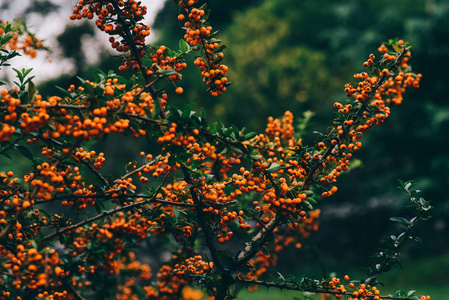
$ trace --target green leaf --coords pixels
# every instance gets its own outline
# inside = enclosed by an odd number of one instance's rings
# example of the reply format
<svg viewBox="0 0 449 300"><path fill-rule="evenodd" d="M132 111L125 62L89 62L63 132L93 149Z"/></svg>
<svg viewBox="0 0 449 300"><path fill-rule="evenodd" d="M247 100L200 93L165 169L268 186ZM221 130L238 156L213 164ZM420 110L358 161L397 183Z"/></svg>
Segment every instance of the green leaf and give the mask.
<svg viewBox="0 0 449 300"><path fill-rule="evenodd" d="M65 89L61 87L57 86L54 87L57 89L64 94L64 95L69 97L72 98L70 93Z"/></svg>
<svg viewBox="0 0 449 300"><path fill-rule="evenodd" d="M214 50L214 53L216 53L220 52L228 47L226 45L222 45L220 46ZM221 40L217 40L217 42L221 42Z"/></svg>
<svg viewBox="0 0 449 300"><path fill-rule="evenodd" d="M213 134L215 134L217 131L217 126L218 126L217 122L213 122L215 123L210 124L209 128L209 132Z"/></svg>
<svg viewBox="0 0 449 300"><path fill-rule="evenodd" d="M177 220L179 217L181 212L180 212L179 208L178 208L175 206L173 206L173 209L175 217Z"/></svg>
<svg viewBox="0 0 449 300"><path fill-rule="evenodd" d="M264 248L266 247L261 247L260 251L266 256L268 256L270 254L268 250L269 249Z"/></svg>
<svg viewBox="0 0 449 300"><path fill-rule="evenodd" d="M313 198L311 197L307 197L306 200L310 203L316 205L317 205L317 201Z"/></svg>
<svg viewBox="0 0 449 300"><path fill-rule="evenodd" d="M75 77L83 84L87 81L82 78L78 76Z"/></svg>
<svg viewBox="0 0 449 300"><path fill-rule="evenodd" d="M168 56L175 57L176 57L180 54L174 52L174 51L168 48L167 47L167 52Z"/></svg>
<svg viewBox="0 0 449 300"><path fill-rule="evenodd" d="M209 35L209 38L216 37L214 36L218 35L219 31L218 30L214 32Z"/></svg>
<svg viewBox="0 0 449 300"><path fill-rule="evenodd" d="M21 145L17 144L16 144L12 147L16 150L21 154L28 159L33 162L36 162L34 158L32 153L31 153L29 149Z"/></svg>
<svg viewBox="0 0 449 300"><path fill-rule="evenodd" d="M394 222L398 222L403 225L406 226L407 226L411 223L409 221L404 218L400 217L391 217L390 220Z"/></svg>
<svg viewBox="0 0 449 300"><path fill-rule="evenodd" d="M33 82L31 80L28 85L28 103L30 103L33 99L36 92L36 88Z"/></svg>
<svg viewBox="0 0 449 300"><path fill-rule="evenodd" d="M24 79L33 69L34 68L32 68L28 69L22 69Z"/></svg>
<svg viewBox="0 0 449 300"><path fill-rule="evenodd" d="M153 107L153 111L151 115L148 115L152 118L156 120L160 113L160 111L161 105L159 103L155 103L155 105ZM159 101L157 98L155 101Z"/></svg>
<svg viewBox="0 0 449 300"><path fill-rule="evenodd" d="M280 279L284 281L285 281L285 277L279 272L277 272L279 276Z"/></svg>
<svg viewBox="0 0 449 300"><path fill-rule="evenodd" d="M259 160L262 156L263 155L257 154L250 154L250 158L254 160Z"/></svg>
<svg viewBox="0 0 449 300"><path fill-rule="evenodd" d="M195 112L191 110L193 108L195 104L193 103L189 103L191 104L186 104L183 106L183 110L182 117L183 119L190 118Z"/></svg>
<svg viewBox="0 0 449 300"><path fill-rule="evenodd" d="M400 51L399 47L397 46L399 45L393 44L392 43L392 47L396 53L399 53Z"/></svg>
<svg viewBox="0 0 449 300"><path fill-rule="evenodd" d="M313 206L308 200L304 200L302 201L303 205L305 205L309 210L313 210Z"/></svg>
<svg viewBox="0 0 449 300"><path fill-rule="evenodd" d="M95 201L95 208L97 213L100 214L102 211L102 209L99 201Z"/></svg>
<svg viewBox="0 0 449 300"><path fill-rule="evenodd" d="M308 197L309 196L314 194L313 191L309 190L305 190L301 192L305 193Z"/></svg>
<svg viewBox="0 0 449 300"><path fill-rule="evenodd" d="M15 68L11 68L16 72L17 76L21 82L23 81L23 77L21 72ZM19 85L18 83L17 85Z"/></svg>
<svg viewBox="0 0 449 300"><path fill-rule="evenodd" d="M281 168L281 165L277 163L273 163L272 165L271 163L271 166L265 170L266 172L271 173L277 171Z"/></svg>
<svg viewBox="0 0 449 300"><path fill-rule="evenodd" d="M183 39L182 38L179 42L179 48L182 53L187 53L190 49L190 45Z"/></svg>
<svg viewBox="0 0 449 300"><path fill-rule="evenodd" d="M255 132L251 132L245 135L245 140L249 140L255 137L256 135L257 137L257 133Z"/></svg>
<svg viewBox="0 0 449 300"><path fill-rule="evenodd" d="M83 86L84 90L87 94L94 95L95 95L95 90L93 86L89 83L84 83Z"/></svg>
<svg viewBox="0 0 449 300"><path fill-rule="evenodd" d="M413 184L413 183L414 182L410 181L406 183L404 187L404 189L408 191L409 189Z"/></svg>
<svg viewBox="0 0 449 300"><path fill-rule="evenodd" d="M419 242L417 243L422 243L423 241L420 237L414 236L412 236L408 237L414 241Z"/></svg>
<svg viewBox="0 0 449 300"><path fill-rule="evenodd" d="M148 232L149 231L153 229L164 228L164 226L160 225L152 225L152 226L148 228Z"/></svg>
<svg viewBox="0 0 449 300"><path fill-rule="evenodd" d="M59 234L58 237L61 244L64 244L64 235L63 234Z"/></svg>

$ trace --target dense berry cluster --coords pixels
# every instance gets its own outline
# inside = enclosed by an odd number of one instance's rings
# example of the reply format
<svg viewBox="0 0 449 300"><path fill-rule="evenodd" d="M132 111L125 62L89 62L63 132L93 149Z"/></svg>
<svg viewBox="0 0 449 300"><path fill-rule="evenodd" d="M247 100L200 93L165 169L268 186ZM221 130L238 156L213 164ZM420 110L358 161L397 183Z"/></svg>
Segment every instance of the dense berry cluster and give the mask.
<svg viewBox="0 0 449 300"><path fill-rule="evenodd" d="M147 7L142 5L140 1L131 0L121 1L89 1L81 0L74 9L70 18L73 20L87 18L87 19L98 18L95 22L98 28L111 36L109 39L111 46L119 52L129 52L131 45L135 45L139 54L143 57L145 50L145 38L150 35L150 26L141 23L147 12ZM130 66L136 71L140 70L139 59L134 52L124 64L122 69L126 71ZM115 34L118 38L114 37Z"/></svg>
<svg viewBox="0 0 449 300"><path fill-rule="evenodd" d="M212 27L206 22L208 13L205 10L205 5L198 9L191 6L198 1L187 1L181 0L177 3L181 8L181 13L178 17L178 20L183 21L185 20L184 27L186 31L184 38L187 43L193 47L198 46L202 48L202 55L197 58L194 63L200 70L203 77L203 82L207 85L212 96L216 96L221 94L225 91L228 84L228 80L226 74L228 70L227 66L220 64L224 55L222 52L223 47L219 46L220 40L214 38L218 32L212 32ZM176 2L178 0L172 0Z"/></svg>

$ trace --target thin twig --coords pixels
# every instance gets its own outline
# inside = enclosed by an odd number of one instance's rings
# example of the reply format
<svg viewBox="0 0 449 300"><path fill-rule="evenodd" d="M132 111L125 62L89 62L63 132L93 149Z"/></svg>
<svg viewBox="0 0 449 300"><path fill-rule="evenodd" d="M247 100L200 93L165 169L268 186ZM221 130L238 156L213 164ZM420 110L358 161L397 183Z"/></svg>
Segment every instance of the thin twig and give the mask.
<svg viewBox="0 0 449 300"><path fill-rule="evenodd" d="M22 135L18 137L6 147L1 149L0 154L3 154L4 153L11 148L14 147L17 142L21 140L20 139L24 138L24 135Z"/></svg>
<svg viewBox="0 0 449 300"><path fill-rule="evenodd" d="M144 91L148 89L161 79L161 77L158 77L152 81L148 83L138 92L133 96L135 100L136 99L144 92Z"/></svg>
<svg viewBox="0 0 449 300"><path fill-rule="evenodd" d="M114 181L114 182L118 182L119 180L123 180L141 171L147 167L155 162L155 160L154 159L149 162L145 164L140 167L133 170L125 174L119 178L115 180Z"/></svg>
<svg viewBox="0 0 449 300"><path fill-rule="evenodd" d="M110 186L109 182L105 179L101 173L93 166L91 162L84 159L80 159L80 160L95 176L102 181L103 184L108 187Z"/></svg>
<svg viewBox="0 0 449 300"><path fill-rule="evenodd" d="M81 296L71 284L64 280L62 281L64 285L68 288L75 298L79 300L87 300Z"/></svg>
<svg viewBox="0 0 449 300"><path fill-rule="evenodd" d="M172 171L174 167L175 166L172 166L169 171L165 176L160 185L159 185L154 193L155 195L159 194L160 190L161 190L162 186L164 186L165 183L168 178L168 177ZM144 212L148 211L148 209L145 211Z"/></svg>

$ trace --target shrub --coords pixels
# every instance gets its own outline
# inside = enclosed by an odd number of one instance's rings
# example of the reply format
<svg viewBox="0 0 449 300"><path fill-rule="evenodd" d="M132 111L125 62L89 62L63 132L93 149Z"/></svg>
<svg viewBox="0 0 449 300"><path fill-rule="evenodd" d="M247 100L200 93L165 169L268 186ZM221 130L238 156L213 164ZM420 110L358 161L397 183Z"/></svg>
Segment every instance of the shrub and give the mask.
<svg viewBox="0 0 449 300"><path fill-rule="evenodd" d="M222 63L224 47L207 21L209 13L205 5L195 9L196 0L180 0L178 20L182 22L186 33L176 50L145 43L150 28L142 22L148 8L135 0L81 1L74 8L71 19L94 19L98 28L110 36L109 41L123 62L118 71L133 70L133 76L124 78L113 71L95 74L95 81L80 79L79 87L72 85L58 96L42 97L29 76L31 70L16 70L18 80L14 88L2 90L0 98L1 154L7 158L18 153L30 161L30 168L17 177L12 171L2 172L0 203L1 299L104 299L114 296L118 299L231 299L239 289L261 285L358 299L417 299L412 292L399 291L393 296L380 296L376 277L398 263L399 250L406 240L419 239L411 234L415 224L424 219L430 207L407 182L401 186L410 196L416 215L414 219L392 218L404 226L404 233L384 239L388 246L376 254L380 262L371 268L366 279L349 282L349 278L286 278L282 275L273 281L262 280L268 268L276 265L278 253L288 246L299 248L312 232L318 229L319 201L336 193L338 176L350 168L352 156L362 147L361 138L375 125L380 126L391 113L391 107L401 104L404 91L410 87L418 87L421 75L412 73L409 64L410 48L403 40L392 40L378 48L380 55L371 54L363 64L365 71L354 75L355 83L343 87L349 101L334 104L336 117L314 145L304 145L295 130L293 114L288 111L280 118L269 118L265 132L260 134L217 123L209 124L203 112L195 110L190 103L178 108L170 105L165 89L173 88L178 95L184 92L179 85L187 56L196 53L195 63L209 92L214 96L224 93L230 84L227 77L228 67ZM135 159L125 166L125 171L118 179L106 175L101 169L109 155L92 150L94 144L109 136L118 135L140 139L147 138L153 148L150 154L136 149ZM1 41L1 67L20 51L33 56L43 44L23 27L3 23ZM146 260L159 265L154 274Z"/></svg>

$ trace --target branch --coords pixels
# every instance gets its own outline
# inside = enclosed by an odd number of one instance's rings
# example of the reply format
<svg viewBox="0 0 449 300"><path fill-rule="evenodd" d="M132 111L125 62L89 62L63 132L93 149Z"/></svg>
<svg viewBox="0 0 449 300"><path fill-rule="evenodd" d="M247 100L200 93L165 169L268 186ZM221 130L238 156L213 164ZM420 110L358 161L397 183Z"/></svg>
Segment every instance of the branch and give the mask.
<svg viewBox="0 0 449 300"><path fill-rule="evenodd" d="M252 258L260 251L260 247L264 245L273 232L280 224L283 218L277 215L265 226L261 226L263 227L251 240L250 244L244 248L241 252L239 252L237 256L237 260L236 264L241 265L239 264L244 264ZM263 172L267 177L272 184L277 193L281 192L270 173Z"/></svg>
<svg viewBox="0 0 449 300"><path fill-rule="evenodd" d="M251 240L250 245L247 246L238 254L236 264L239 265L243 264L249 261L256 254L261 250L258 246L264 245L277 226L281 223L281 217L277 216L273 219L254 236Z"/></svg>
<svg viewBox="0 0 449 300"><path fill-rule="evenodd" d="M217 250L213 241L214 237L212 232L211 232L205 219L203 213L201 206L201 202L193 186L189 189L193 200L196 205L195 209L196 209L198 221L205 235L206 244L210 251L213 259L218 268L218 269L222 270L224 266L219 258ZM190 177L188 168L184 164L180 164L187 183L191 185L195 185L191 177Z"/></svg>
<svg viewBox="0 0 449 300"><path fill-rule="evenodd" d="M381 264L376 264L374 272L370 268L369 278L365 281L369 283L378 276L383 273L387 272L390 268L396 264L400 266L398 258L400 254L399 250L402 248L406 241L410 239L414 239L411 233L416 226L418 222L426 220L424 216L427 211L433 208L429 205L427 201L420 197L417 201L415 196L418 192L417 190L411 191L409 190L409 186L403 184L402 188L410 196L410 200L416 205L415 209L417 210L416 216L409 220L402 218L390 218L391 221L397 221L407 229L396 237L393 235L389 237L385 237L381 239L381 243L386 238L388 242L394 242L388 246L393 249L386 248L384 249L380 249L376 256L385 258ZM411 186L410 182L406 183Z"/></svg>
<svg viewBox="0 0 449 300"><path fill-rule="evenodd" d="M156 198L155 193L150 199L143 201L137 202L124 206L120 207L107 211L78 223L64 228L56 231L42 238L42 241L46 241L56 236L73 230L84 225L94 222L103 218L114 214L118 212L123 211L137 207L145 204L149 204L153 202L161 203L161 201ZM198 207L195 205L190 204L167 201L162 200L166 204L176 205L180 206L189 207Z"/></svg>
<svg viewBox="0 0 449 300"><path fill-rule="evenodd" d="M82 110L87 109L91 109L91 106L77 105L61 104L58 104L54 105L46 105L45 108L50 109L77 109ZM25 109L29 109L30 108L34 109L38 109L42 107L42 105L34 105L26 104L24 105L19 105L18 107ZM2 107L0 107L0 111L1 110L5 111L9 108L5 106Z"/></svg>
<svg viewBox="0 0 449 300"><path fill-rule="evenodd" d="M157 91L154 87L152 83L151 79L145 72L146 68L143 63L142 58L138 49L136 45L133 40L130 28L127 22L125 22L126 18L124 17L120 8L116 0L111 0L110 2L114 8L117 13L118 18L122 27L123 32L124 36L123 37L127 40L127 44L129 45L132 55L132 56L137 62L139 66L141 72L146 82L153 99L158 99L158 101L155 101L159 107L160 111L160 116L162 119L166 119L166 115L164 111L160 100L157 96Z"/></svg>
<svg viewBox="0 0 449 300"><path fill-rule="evenodd" d="M126 174L122 176L118 179L114 180L114 182L118 182L119 180L123 180L139 172L145 168L146 167L154 163L155 161L154 159L149 162L145 164L138 168L134 169Z"/></svg>
<svg viewBox="0 0 449 300"><path fill-rule="evenodd" d="M321 162L326 160L327 157L331 154L334 147L329 147L323 155L321 159L315 163L312 167L304 181L301 191L306 189L306 188L311 182L312 181L316 171L322 165ZM339 143L335 146L335 147L339 146Z"/></svg>
<svg viewBox="0 0 449 300"><path fill-rule="evenodd" d="M324 288L320 287L313 288L301 285L298 283L287 283L281 284L273 282L268 282L256 280L252 280L236 278L236 282L248 285L258 285L263 286L267 288L273 288L297 291L302 292L306 292L320 294L327 294L347 296L352 296L352 292L348 292L348 291L344 293ZM382 299L409 300L415 300L415 298L398 298L393 296L387 295L389 296L376 296ZM365 299L373 300L376 295L371 296L365 296L364 300Z"/></svg>
<svg viewBox="0 0 449 300"><path fill-rule="evenodd" d="M142 88L141 89L141 90L134 95L134 99L137 99L143 92L151 87L162 78L160 77L158 77L152 81L148 83Z"/></svg>
<svg viewBox="0 0 449 300"><path fill-rule="evenodd" d="M145 117L137 114L123 113L123 115L134 118L135 119L143 120L144 121L159 124L157 125L168 127L169 125L168 123L160 120L156 120Z"/></svg>
<svg viewBox="0 0 449 300"><path fill-rule="evenodd" d="M153 195L136 194L132 194L126 195L122 194L114 197L110 194L102 194L100 195L66 195L56 196L49 200L36 200L35 205L47 203L54 201L60 200L73 199L82 199L91 198L95 199L110 198L118 198L122 199L131 198L141 198L148 199L148 198L152 199L151 202L182 207L188 207L192 208L198 205L179 202L170 201L155 197L155 199Z"/></svg>

